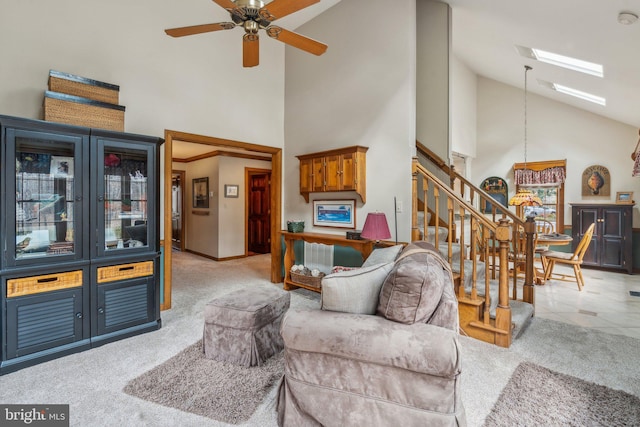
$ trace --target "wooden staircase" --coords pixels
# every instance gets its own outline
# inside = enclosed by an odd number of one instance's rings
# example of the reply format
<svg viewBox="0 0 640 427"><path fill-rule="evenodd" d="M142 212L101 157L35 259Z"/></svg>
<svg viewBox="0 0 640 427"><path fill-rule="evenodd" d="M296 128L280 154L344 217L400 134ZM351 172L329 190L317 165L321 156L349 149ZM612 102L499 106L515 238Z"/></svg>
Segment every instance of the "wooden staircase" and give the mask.
<svg viewBox="0 0 640 427"><path fill-rule="evenodd" d="M450 182L446 184L415 157L412 168L413 186L412 221L412 240L427 240L433 243L452 265L459 304L460 325L463 333L471 337L504 347L510 347L512 341L526 326L534 314L535 295L533 281L534 242L535 226L533 219L524 222L505 207L499 204L488 194L468 181L446 165L425 147L418 143L418 152L429 159L431 163L448 175ZM441 233L436 232L446 226L448 231L446 240L441 242ZM486 203L491 206L490 213L482 213L478 208ZM431 220L419 225L419 214Z"/></svg>

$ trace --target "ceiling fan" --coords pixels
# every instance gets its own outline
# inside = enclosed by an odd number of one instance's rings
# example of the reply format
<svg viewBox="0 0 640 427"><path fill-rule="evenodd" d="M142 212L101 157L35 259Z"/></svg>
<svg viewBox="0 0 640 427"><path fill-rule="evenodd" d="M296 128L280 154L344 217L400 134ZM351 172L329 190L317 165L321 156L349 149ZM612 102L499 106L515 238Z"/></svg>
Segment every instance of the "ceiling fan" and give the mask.
<svg viewBox="0 0 640 427"><path fill-rule="evenodd" d="M164 31L171 37L179 37L235 28L237 26L243 27L245 31L243 38L243 67L252 67L259 65L259 40L258 31L263 28L268 36L294 47L316 55L321 55L326 51L327 45L272 24L275 20L283 17L319 2L321 0L274 0L266 5L262 0L212 0L228 11L233 22L223 22L168 29Z"/></svg>

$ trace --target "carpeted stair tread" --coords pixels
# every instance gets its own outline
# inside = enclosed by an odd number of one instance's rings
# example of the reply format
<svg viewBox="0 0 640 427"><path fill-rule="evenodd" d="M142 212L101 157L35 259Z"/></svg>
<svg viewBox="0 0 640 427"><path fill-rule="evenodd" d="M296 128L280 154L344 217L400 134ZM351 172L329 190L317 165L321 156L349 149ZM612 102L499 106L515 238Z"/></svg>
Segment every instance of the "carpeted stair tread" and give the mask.
<svg viewBox="0 0 640 427"><path fill-rule="evenodd" d="M459 243L452 243L452 255L451 264L459 264L461 249ZM448 242L440 242L438 246L439 251L446 260L448 257Z"/></svg>
<svg viewBox="0 0 640 427"><path fill-rule="evenodd" d="M533 305L522 301L512 300L510 299L509 303L512 311L512 323L515 325L511 335L515 340L528 324L533 316L535 309ZM499 284L498 280L490 280L489 284L491 300L490 301L490 318L495 319L499 293ZM484 281L483 281L477 285L477 290L478 296L485 296L485 290ZM465 288L467 293L471 293L471 286Z"/></svg>
<svg viewBox="0 0 640 427"><path fill-rule="evenodd" d="M473 260L464 260L464 286L466 291L469 292L471 291L473 280ZM484 293L485 268L485 264L477 261L476 266L476 277L477 285L478 289L483 288L483 295ZM460 273L460 262L458 261L451 264L453 273Z"/></svg>
<svg viewBox="0 0 640 427"><path fill-rule="evenodd" d="M510 300L509 303L512 314L512 323L514 327L512 331L512 338L516 339L529 323L533 317L535 309L532 304L516 300ZM496 314L497 300L494 307L493 301L492 300L490 315L491 319L495 319Z"/></svg>
<svg viewBox="0 0 640 427"><path fill-rule="evenodd" d="M512 309L512 323L514 324L514 328L512 332L512 338L517 339L520 334L526 327L530 322L533 317L535 309L532 304L521 301L510 301L510 305Z"/></svg>

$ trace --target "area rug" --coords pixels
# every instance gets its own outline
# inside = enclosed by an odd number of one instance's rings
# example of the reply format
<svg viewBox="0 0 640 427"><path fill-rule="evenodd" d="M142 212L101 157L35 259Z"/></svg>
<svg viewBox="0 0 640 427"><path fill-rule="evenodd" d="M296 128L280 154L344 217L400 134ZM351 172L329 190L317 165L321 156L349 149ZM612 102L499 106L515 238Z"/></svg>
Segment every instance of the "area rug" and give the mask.
<svg viewBox="0 0 640 427"><path fill-rule="evenodd" d="M523 362L519 364L484 423L485 427L503 426L640 426L640 398L620 390L616 390L571 376L556 372L530 362Z"/></svg>
<svg viewBox="0 0 640 427"><path fill-rule="evenodd" d="M248 420L271 388L283 375L283 351L268 360L263 365L255 367L242 367L205 358L202 349L202 339L160 365L129 382L124 389L125 393L162 405L171 407L231 424L238 424Z"/></svg>

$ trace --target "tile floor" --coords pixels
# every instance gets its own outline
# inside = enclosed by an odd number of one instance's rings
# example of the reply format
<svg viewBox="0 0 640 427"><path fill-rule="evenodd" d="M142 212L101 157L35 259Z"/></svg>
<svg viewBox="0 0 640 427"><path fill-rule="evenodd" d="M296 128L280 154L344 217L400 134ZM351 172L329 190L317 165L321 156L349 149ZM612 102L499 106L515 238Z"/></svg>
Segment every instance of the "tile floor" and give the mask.
<svg viewBox="0 0 640 427"><path fill-rule="evenodd" d="M549 280L544 285L536 286L535 296L536 300L536 316L562 322L596 329L609 333L628 336L640 339L640 296L631 296L630 291L640 292L640 274L635 275L582 268L585 284L583 291L578 291L577 283L554 280ZM554 272L572 272L572 268L556 265Z"/></svg>

